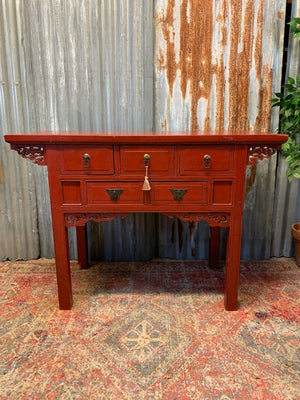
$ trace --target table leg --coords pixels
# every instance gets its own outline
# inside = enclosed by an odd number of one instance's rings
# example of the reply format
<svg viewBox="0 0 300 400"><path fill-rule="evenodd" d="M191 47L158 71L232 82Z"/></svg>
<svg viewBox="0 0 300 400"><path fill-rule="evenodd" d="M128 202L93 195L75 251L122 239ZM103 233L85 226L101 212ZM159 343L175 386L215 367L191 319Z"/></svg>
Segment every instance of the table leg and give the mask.
<svg viewBox="0 0 300 400"><path fill-rule="evenodd" d="M68 232L66 227L65 227L63 214L58 216L53 215L53 233L55 253L55 257L56 269L58 292L59 304L59 308L63 310L67 310L71 309L72 305L72 286L71 282L70 261L69 253L68 236Z"/></svg>
<svg viewBox="0 0 300 400"><path fill-rule="evenodd" d="M216 226L218 227L210 227L210 235L211 233L210 239L209 260L209 267L213 269L217 269L219 266L219 257L220 237L220 227Z"/></svg>
<svg viewBox="0 0 300 400"><path fill-rule="evenodd" d="M240 266L240 249L241 245L242 225L242 216L234 217L232 214L232 223L228 230L227 254L226 257L225 284L225 295L224 302L226 310L233 311L237 309L238 301L239 270Z"/></svg>
<svg viewBox="0 0 300 400"><path fill-rule="evenodd" d="M77 242L78 262L82 270L83 269L87 269L88 265L87 255L87 251L86 230L86 225L84 226L77 226L76 228Z"/></svg>

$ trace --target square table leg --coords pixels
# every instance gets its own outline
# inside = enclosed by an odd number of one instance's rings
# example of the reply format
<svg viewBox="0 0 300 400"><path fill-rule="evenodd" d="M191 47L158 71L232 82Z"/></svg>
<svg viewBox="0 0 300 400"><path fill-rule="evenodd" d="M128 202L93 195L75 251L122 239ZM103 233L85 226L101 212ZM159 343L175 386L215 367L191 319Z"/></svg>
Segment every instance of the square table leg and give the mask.
<svg viewBox="0 0 300 400"><path fill-rule="evenodd" d="M224 299L225 309L229 311L233 311L237 309L238 303L238 295L239 277L241 244L242 226L242 215L237 213L232 215L232 222L228 230L227 252L226 257L225 282L225 295Z"/></svg>
<svg viewBox="0 0 300 400"><path fill-rule="evenodd" d="M64 216L58 213L53 212L52 216L53 224L53 233L55 253L55 258L57 281L58 288L59 308L62 310L68 310L72 308L72 286L71 282L70 259L69 255L68 232L64 222Z"/></svg>
<svg viewBox="0 0 300 400"><path fill-rule="evenodd" d="M210 227L210 238L209 259L209 267L213 269L217 269L219 266L219 257L220 237L220 227L218 226L216 227Z"/></svg>
<svg viewBox="0 0 300 400"><path fill-rule="evenodd" d="M86 234L87 236L86 229L86 225L82 226L77 226L76 229L77 240L77 244L78 262L81 268L82 269L86 269L88 268L87 247L87 243Z"/></svg>

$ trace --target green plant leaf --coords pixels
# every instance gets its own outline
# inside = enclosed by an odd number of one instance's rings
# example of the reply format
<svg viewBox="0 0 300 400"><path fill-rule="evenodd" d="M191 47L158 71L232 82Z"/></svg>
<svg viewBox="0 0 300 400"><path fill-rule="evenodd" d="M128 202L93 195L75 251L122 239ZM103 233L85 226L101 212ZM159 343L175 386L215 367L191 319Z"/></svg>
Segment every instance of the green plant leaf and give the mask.
<svg viewBox="0 0 300 400"><path fill-rule="evenodd" d="M295 82L295 81L292 77L288 77L288 81L290 84L294 84Z"/></svg>
<svg viewBox="0 0 300 400"><path fill-rule="evenodd" d="M285 109L285 114L286 118L287 118L293 114L292 110L288 109L286 111Z"/></svg>
<svg viewBox="0 0 300 400"><path fill-rule="evenodd" d="M294 85L289 84L286 84L282 86L288 90L288 92L293 92L297 90L296 87L292 86Z"/></svg>
<svg viewBox="0 0 300 400"><path fill-rule="evenodd" d="M300 171L298 172L294 172L294 177L298 179L300 179Z"/></svg>
<svg viewBox="0 0 300 400"><path fill-rule="evenodd" d="M292 159L292 156L288 156L287 158L286 156L286 162L290 163Z"/></svg>
<svg viewBox="0 0 300 400"><path fill-rule="evenodd" d="M292 169L296 169L299 165L299 160L298 159L294 160L291 164L290 162L290 165Z"/></svg>
<svg viewBox="0 0 300 400"><path fill-rule="evenodd" d="M286 172L286 176L289 178L292 177L293 173L292 175L292 171L291 168L288 168Z"/></svg>

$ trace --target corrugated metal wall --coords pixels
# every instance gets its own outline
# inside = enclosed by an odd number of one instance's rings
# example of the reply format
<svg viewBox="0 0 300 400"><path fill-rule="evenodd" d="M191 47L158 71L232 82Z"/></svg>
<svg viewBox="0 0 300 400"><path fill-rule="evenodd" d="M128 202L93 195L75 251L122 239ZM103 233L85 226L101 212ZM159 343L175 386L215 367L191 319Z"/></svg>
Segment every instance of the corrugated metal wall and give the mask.
<svg viewBox="0 0 300 400"><path fill-rule="evenodd" d="M272 128L270 124L272 91L280 91L281 70L286 0L251 0L229 1L176 1L158 0L157 5L156 22L157 30L156 61L155 128L175 130L244 129L267 131L276 129L277 119L274 115ZM247 171L246 192L244 221L242 254L242 258L268 258L270 255L276 163L276 156L269 160L265 160ZM197 239L208 236L208 226L199 224L196 235ZM167 255L174 254L174 248L169 246ZM161 231L168 235L169 228ZM185 226L184 235L190 227ZM164 237L163 242L168 240Z"/></svg>
<svg viewBox="0 0 300 400"><path fill-rule="evenodd" d="M285 20L285 0L217 0L205 2L194 0L84 0L80 1L48 0L3 0L0 4L0 109L1 113L0 184L0 259L53 257L53 249L46 167L38 167L20 157L3 142L2 134L48 129L103 130L178 130L238 128L269 130L271 113L269 101L273 91L280 88L283 39ZM157 214L131 215L123 220L117 219L110 223L89 225L89 251L91 259L147 259L153 257L191 258L206 258L209 233L206 223L191 224ZM284 197L278 184L275 212L274 205L276 156L248 170L243 239L242 258L267 258L271 255L285 255L293 254L291 246L287 250L281 235L287 225L284 221L281 232L276 229L282 221L281 211L296 195ZM76 246L72 230L70 240L72 257L76 257ZM284 171L279 167L276 178L285 182ZM274 113L271 129L276 130L277 118ZM294 0L294 13L300 2ZM295 199L300 198L299 189Z"/></svg>
<svg viewBox="0 0 300 400"><path fill-rule="evenodd" d="M290 184L286 178L285 173L287 165L283 158L279 157L276 181L276 191L274 213L272 232L272 254L275 256L289 256L294 253L294 249L291 234L291 225L296 222L300 222L300 180L294 179ZM300 41L295 39L291 36L289 36L286 76L286 81L289 76L294 77L298 74L300 74ZM291 18L300 16L300 0L292 2Z"/></svg>

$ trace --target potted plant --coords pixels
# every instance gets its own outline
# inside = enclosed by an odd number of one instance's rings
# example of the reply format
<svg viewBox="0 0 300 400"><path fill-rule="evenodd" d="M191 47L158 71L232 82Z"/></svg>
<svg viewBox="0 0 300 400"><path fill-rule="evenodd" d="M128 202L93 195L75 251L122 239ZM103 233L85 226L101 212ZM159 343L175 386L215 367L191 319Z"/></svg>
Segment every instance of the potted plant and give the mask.
<svg viewBox="0 0 300 400"><path fill-rule="evenodd" d="M283 85L284 93L275 93L276 98L271 99L272 107L280 107L279 119L280 129L279 127L280 132L288 135L288 139L286 143L283 144L281 152L288 164L288 167L286 173L290 182L293 178L300 179L300 74L296 78L288 77L288 81L287 84ZM297 265L300 266L300 222L299 222L292 225L292 235L294 239ZM289 23L294 38L300 38L300 18L294 18L294 20Z"/></svg>

